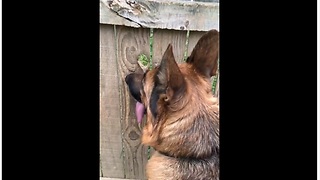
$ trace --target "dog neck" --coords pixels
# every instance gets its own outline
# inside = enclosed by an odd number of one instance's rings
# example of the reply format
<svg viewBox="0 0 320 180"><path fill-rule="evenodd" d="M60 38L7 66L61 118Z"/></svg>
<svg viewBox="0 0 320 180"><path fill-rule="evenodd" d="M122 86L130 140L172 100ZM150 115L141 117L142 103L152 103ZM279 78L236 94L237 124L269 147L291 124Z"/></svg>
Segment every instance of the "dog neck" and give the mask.
<svg viewBox="0 0 320 180"><path fill-rule="evenodd" d="M213 153L210 155L202 158L190 157L179 157L181 156L176 157L168 153L158 150L155 150L160 154L171 158L175 158L185 160L191 160L195 161L199 160L197 161L202 160L207 160L212 158L219 157L219 153Z"/></svg>
<svg viewBox="0 0 320 180"><path fill-rule="evenodd" d="M153 147L159 152L164 155L177 158L205 159L212 156L219 156L219 132L217 127L219 127L218 116L219 116L217 111L214 111L214 107L207 107L191 110L187 109L185 115L181 117L177 116L176 117L172 116L167 119L161 126L157 127L155 131L160 132L159 135L154 143L150 144ZM186 129L183 129L184 126L190 127ZM164 129L158 128L160 127L167 127ZM177 119L175 118L180 117Z"/></svg>

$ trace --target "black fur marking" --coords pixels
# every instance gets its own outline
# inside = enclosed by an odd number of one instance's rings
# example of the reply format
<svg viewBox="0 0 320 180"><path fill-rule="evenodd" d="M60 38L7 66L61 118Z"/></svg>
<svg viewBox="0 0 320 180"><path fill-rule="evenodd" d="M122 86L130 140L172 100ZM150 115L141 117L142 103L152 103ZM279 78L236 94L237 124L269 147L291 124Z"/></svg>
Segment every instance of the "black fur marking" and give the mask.
<svg viewBox="0 0 320 180"><path fill-rule="evenodd" d="M129 88L129 90L131 94L135 99L141 103L142 103L141 98L140 90L142 89L142 82L141 82L143 75L137 74L132 73L132 74L127 75L125 79L125 81L127 84Z"/></svg>
<svg viewBox="0 0 320 180"><path fill-rule="evenodd" d="M150 110L154 118L158 117L157 116L157 103L159 99L159 95L162 94L164 94L166 91L165 87L163 87L165 86L160 84L160 79L159 81L158 76L155 76L154 79L154 87L151 94L150 101L150 105L149 103L150 109Z"/></svg>

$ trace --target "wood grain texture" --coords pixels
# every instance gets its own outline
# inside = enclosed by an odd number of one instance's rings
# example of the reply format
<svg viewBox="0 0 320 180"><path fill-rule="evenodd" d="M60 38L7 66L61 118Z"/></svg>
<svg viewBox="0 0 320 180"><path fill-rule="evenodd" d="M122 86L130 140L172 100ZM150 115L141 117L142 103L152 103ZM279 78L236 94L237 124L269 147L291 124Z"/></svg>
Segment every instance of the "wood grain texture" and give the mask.
<svg viewBox="0 0 320 180"><path fill-rule="evenodd" d="M125 178L145 179L145 166L147 162L147 148L141 144L141 131L144 124L138 124L136 119L135 112L135 106L136 102L129 93L128 88L124 80L126 75L132 72L140 72L142 71L137 62L137 58L139 54L145 54L148 58L150 56L149 33L149 29L139 28L129 28L124 26L118 27L116 29L117 53L119 76L119 91L121 95L120 99L122 106L121 113L123 118L122 125L123 140L124 150L124 162Z"/></svg>
<svg viewBox="0 0 320 180"><path fill-rule="evenodd" d="M122 179L118 178L108 178L100 177L100 180L139 180L137 179L124 179L120 178Z"/></svg>
<svg viewBox="0 0 320 180"><path fill-rule="evenodd" d="M170 1L164 0L165 1L151 0L134 0L130 1L124 0L99 0L106 6L99 6L102 8L99 12L103 13L100 19L100 23L105 24L110 24L113 20L113 24L119 24L134 27L138 24L143 27L148 28L171 29L179 30L183 30L206 31L214 28L219 30L219 3L213 2ZM135 24L124 23L120 20L103 15L108 11L114 11L113 16L119 16L123 18L131 21L135 23Z"/></svg>
<svg viewBox="0 0 320 180"><path fill-rule="evenodd" d="M124 173L123 160L121 156L122 149L121 128L119 104L119 87L118 82L116 61L115 50L115 41L113 27L112 25L100 25L100 148L101 172L102 176L107 177L113 177L124 178Z"/></svg>
<svg viewBox="0 0 320 180"><path fill-rule="evenodd" d="M160 29L154 29L153 50L153 59L152 57L153 67L154 67L159 65L162 59L162 57L170 42L172 46L173 47L173 51L176 62L180 63L183 62L184 52L185 48L186 36L187 31L166 30Z"/></svg>
<svg viewBox="0 0 320 180"><path fill-rule="evenodd" d="M117 25L123 25L133 27L141 27L140 25L134 22L128 20L118 15L117 14L117 13L113 11L108 8L107 8L106 4L104 4L101 0L100 3L100 21L102 24Z"/></svg>

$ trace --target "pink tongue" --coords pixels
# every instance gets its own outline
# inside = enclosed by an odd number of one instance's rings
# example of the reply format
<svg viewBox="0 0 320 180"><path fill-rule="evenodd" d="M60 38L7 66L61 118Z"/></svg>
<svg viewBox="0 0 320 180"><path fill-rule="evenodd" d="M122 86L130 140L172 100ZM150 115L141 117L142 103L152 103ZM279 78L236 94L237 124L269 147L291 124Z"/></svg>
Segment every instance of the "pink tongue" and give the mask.
<svg viewBox="0 0 320 180"><path fill-rule="evenodd" d="M141 123L144 113L144 111L145 109L143 104L139 102L137 102L136 105L135 112L136 110L136 115L138 123Z"/></svg>

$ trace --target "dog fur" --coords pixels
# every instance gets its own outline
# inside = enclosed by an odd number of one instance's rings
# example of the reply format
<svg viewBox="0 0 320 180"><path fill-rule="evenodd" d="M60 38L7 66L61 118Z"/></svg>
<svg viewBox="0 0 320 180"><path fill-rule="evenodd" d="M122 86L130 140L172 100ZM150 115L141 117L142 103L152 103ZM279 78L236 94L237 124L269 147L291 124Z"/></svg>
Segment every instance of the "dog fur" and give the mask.
<svg viewBox="0 0 320 180"><path fill-rule="evenodd" d="M142 142L145 145L151 146L156 150L148 162L146 169L147 179L152 180L219 180L219 108L218 99L213 96L210 80L211 76L215 75L218 67L219 43L219 32L215 30L210 30L201 37L186 62L178 65L175 60L171 44L169 44L167 49L164 54L160 65L151 70L148 70L143 74L132 73L126 76L125 80L133 97L144 105L147 117L147 122L143 129Z"/></svg>

